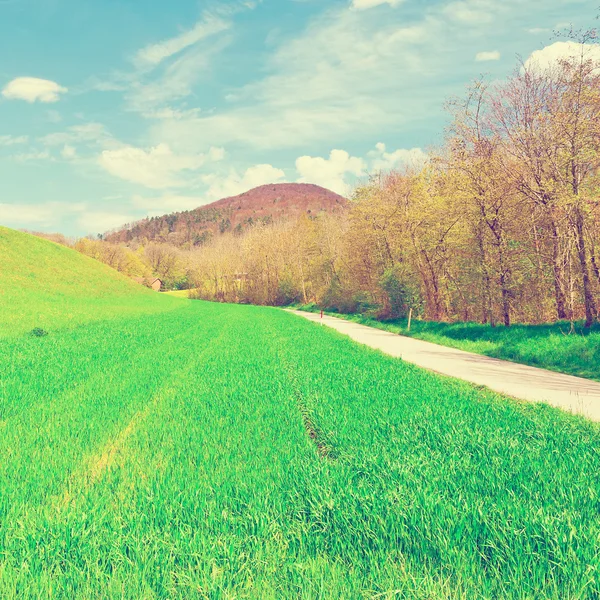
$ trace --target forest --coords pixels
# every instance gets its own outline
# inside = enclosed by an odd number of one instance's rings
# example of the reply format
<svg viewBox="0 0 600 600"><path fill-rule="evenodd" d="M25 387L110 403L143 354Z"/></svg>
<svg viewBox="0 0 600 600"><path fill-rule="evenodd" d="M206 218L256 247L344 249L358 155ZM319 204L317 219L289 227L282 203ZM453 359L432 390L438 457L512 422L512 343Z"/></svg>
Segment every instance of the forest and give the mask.
<svg viewBox="0 0 600 600"><path fill-rule="evenodd" d="M547 66L529 62L520 64L509 78L492 84L482 79L472 83L464 97L448 101L449 123L440 146L431 150L426 163L409 165L397 172L377 173L357 186L345 210L269 221L264 219L241 231L225 231L205 238L199 244L175 245L166 241L135 239L126 246L99 240L81 239L74 245L79 251L99 259L128 274L160 276L170 289L189 288L192 297L219 301L265 305L313 304L343 313L364 312L383 318L401 317L412 309L414 316L436 321L476 321L489 324L534 323L582 319L589 328L598 318L600 294L600 66L592 54L589 34L578 42L565 42L578 53Z"/></svg>

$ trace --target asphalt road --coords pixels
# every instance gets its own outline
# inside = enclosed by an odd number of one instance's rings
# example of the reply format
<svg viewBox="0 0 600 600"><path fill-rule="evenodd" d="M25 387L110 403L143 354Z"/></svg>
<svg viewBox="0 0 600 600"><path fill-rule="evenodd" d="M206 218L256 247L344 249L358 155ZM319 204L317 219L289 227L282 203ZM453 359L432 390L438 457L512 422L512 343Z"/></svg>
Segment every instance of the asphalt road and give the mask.
<svg viewBox="0 0 600 600"><path fill-rule="evenodd" d="M543 402L600 422L600 383L586 379L479 355L403 336L329 316L323 316L323 324L334 329L360 343L379 350L387 354L435 372L487 387L492 390L518 399L535 402ZM288 311L317 323L321 322L320 315L298 311Z"/></svg>

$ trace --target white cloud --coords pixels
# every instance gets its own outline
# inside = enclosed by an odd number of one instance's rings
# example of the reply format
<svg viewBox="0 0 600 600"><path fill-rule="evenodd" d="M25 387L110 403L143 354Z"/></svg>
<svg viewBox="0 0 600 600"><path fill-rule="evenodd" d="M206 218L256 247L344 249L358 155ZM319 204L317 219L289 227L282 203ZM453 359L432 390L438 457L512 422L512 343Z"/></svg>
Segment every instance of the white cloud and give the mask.
<svg viewBox="0 0 600 600"><path fill-rule="evenodd" d="M85 211L78 220L78 225L84 230L92 234L102 233L139 220L139 218L129 214L119 213L104 211L89 212Z"/></svg>
<svg viewBox="0 0 600 600"><path fill-rule="evenodd" d="M110 146L114 141L103 125L95 122L91 122L69 127L66 131L53 133L39 138L39 141L46 146L56 146L84 142L98 144L102 146Z"/></svg>
<svg viewBox="0 0 600 600"><path fill-rule="evenodd" d="M215 201L240 194L256 187L272 183L282 183L285 179L285 172L269 164L261 164L250 167L240 174L237 170L231 168L227 174L212 173L203 176L202 181L207 187L205 194L199 196L175 194L167 192L157 197L148 197L136 194L132 199L132 204L136 209L145 211L148 216L156 216L177 211L191 210Z"/></svg>
<svg viewBox="0 0 600 600"><path fill-rule="evenodd" d="M585 59L589 59L595 61L600 61L600 44L582 44L570 41L566 42L559 41L543 48L544 49L534 51L524 63L526 69L534 69L542 71L547 71L556 67L561 60L578 59L583 55Z"/></svg>
<svg viewBox="0 0 600 600"><path fill-rule="evenodd" d="M148 66L155 66L159 64L164 60L209 37L224 31L231 27L231 23L213 15L207 14L190 30L185 32L176 37L162 41L156 44L149 45L138 52L134 61L136 65L141 67Z"/></svg>
<svg viewBox="0 0 600 600"><path fill-rule="evenodd" d="M399 149L392 152L388 152L384 143L378 143L375 148L367 154L367 159L352 156L345 150L333 150L328 158L304 156L300 157L296 160L296 168L300 176L297 181L301 183L311 183L319 185L342 195L348 195L351 186L358 178L366 175L368 171L375 172L385 172L404 167L420 169L428 159L428 155L419 148L407 149Z"/></svg>
<svg viewBox="0 0 600 600"><path fill-rule="evenodd" d="M350 174L356 177L361 176L365 174L366 165L364 160L360 158L350 156L348 152L341 150L332 150L328 159L317 157L304 156L300 157L296 160L296 168L300 176L297 182L304 183L311 183L319 185L345 196L348 192L348 185L345 180L346 175Z"/></svg>
<svg viewBox="0 0 600 600"><path fill-rule="evenodd" d="M159 109L149 109L142 112L142 116L147 119L168 120L172 120L193 119L198 117L201 112L201 108L186 109L188 110L175 109L167 106Z"/></svg>
<svg viewBox="0 0 600 600"><path fill-rule="evenodd" d="M311 142L336 140L351 131L355 135L380 126L399 128L405 123L414 122L416 113L439 109L441 99L430 94L415 95L414 82L432 81L440 73L439 56L449 57L441 33L445 26L442 21L430 23L427 19L410 26L401 26L394 22L372 22L362 12L344 9L327 11L309 24L306 30L296 39L285 39L279 49L271 53L265 70L269 73L266 77L228 93L231 100L226 106L212 113L206 112L195 118L157 122L152 130L153 138L190 151L197 147L200 139L215 144L242 144L258 148L304 147ZM426 52L435 53L435 61L424 63Z"/></svg>
<svg viewBox="0 0 600 600"><path fill-rule="evenodd" d="M51 103L56 102L60 99L60 95L68 92L67 88L61 86L56 82L48 80L29 77L20 77L13 80L6 85L2 92L3 96L8 99L18 99L33 103L37 101L45 103Z"/></svg>
<svg viewBox="0 0 600 600"><path fill-rule="evenodd" d="M46 202L47 203L29 204L16 204L0 203L0 223L8 225L19 226L32 226L45 227L54 225L60 223L65 216L81 213L85 208L84 203Z"/></svg>
<svg viewBox="0 0 600 600"><path fill-rule="evenodd" d="M161 144L147 150L130 146L103 151L99 159L99 164L108 172L116 177L154 189L161 189L184 186L186 182L181 177L183 171L195 171L204 165L208 160L213 161L223 160L224 150L212 148L207 155L203 154L187 155L175 154L167 144Z"/></svg>
<svg viewBox="0 0 600 600"><path fill-rule="evenodd" d="M29 136L20 136L2 135L0 138L0 146L10 146L24 144L29 141Z"/></svg>
<svg viewBox="0 0 600 600"><path fill-rule="evenodd" d="M496 61L500 60L501 55L499 51L484 51L476 54L475 58L477 62L481 62Z"/></svg>
<svg viewBox="0 0 600 600"><path fill-rule="evenodd" d="M382 143L378 143L375 150L368 153L370 161L370 169L376 172L384 172L403 167L418 169L422 167L428 160L428 156L421 148L405 149L399 149L393 152L387 152L386 145Z"/></svg>
<svg viewBox="0 0 600 600"><path fill-rule="evenodd" d="M494 18L494 10L497 8L491 0L459 0L449 3L443 10L444 14L454 20L469 25L477 25L491 22Z"/></svg>
<svg viewBox="0 0 600 600"><path fill-rule="evenodd" d="M176 115L176 110L171 107L173 102L190 96L195 85L210 72L213 60L232 40L228 35L217 39L211 39L210 44L198 44L168 63L158 76L154 75L150 80L142 73L136 74L127 86L126 98L130 110L137 112L148 118L167 117L193 118L199 112L196 108L187 109L188 115L183 111L178 111L183 114Z"/></svg>
<svg viewBox="0 0 600 600"><path fill-rule="evenodd" d="M269 164L261 164L248 168L241 176L236 170L232 169L226 177L214 174L207 175L203 177L203 181L209 186L206 196L208 202L240 194L256 187L272 183L280 183L284 181L285 177L285 172Z"/></svg>
<svg viewBox="0 0 600 600"><path fill-rule="evenodd" d="M364 10L379 6L385 4L387 4L393 7L400 5L404 0L352 0L351 8L358 10Z"/></svg>
<svg viewBox="0 0 600 600"><path fill-rule="evenodd" d="M14 159L20 162L24 162L46 160L52 160L51 154L47 151L32 151L34 152L22 153L14 155Z"/></svg>
<svg viewBox="0 0 600 600"><path fill-rule="evenodd" d="M77 155L76 149L72 146L68 145L65 145L62 150L61 153L62 157L66 159L74 159Z"/></svg>
<svg viewBox="0 0 600 600"><path fill-rule="evenodd" d="M164 194L159 197L147 197L139 195L135 195L132 199L132 204L135 208L145 211L148 216L159 216L168 213L195 209L200 206L207 203L206 199L202 197L171 194Z"/></svg>

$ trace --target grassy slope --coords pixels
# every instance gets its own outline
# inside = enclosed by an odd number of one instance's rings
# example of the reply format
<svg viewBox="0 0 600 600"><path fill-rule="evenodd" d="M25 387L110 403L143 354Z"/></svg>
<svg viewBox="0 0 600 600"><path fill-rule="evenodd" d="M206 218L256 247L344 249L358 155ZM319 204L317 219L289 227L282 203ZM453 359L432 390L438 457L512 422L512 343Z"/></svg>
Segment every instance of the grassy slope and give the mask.
<svg viewBox="0 0 600 600"><path fill-rule="evenodd" d="M476 323L442 323L413 320L410 333L407 329L407 319L380 321L364 315L329 314L388 331L475 353L535 366L588 378L600 381L600 326L596 325L591 331L585 331L581 324L577 324L575 332L570 333L570 323L561 323L542 325L515 325L509 328L502 326L493 327ZM319 312L319 308L312 305L295 307L312 312Z"/></svg>
<svg viewBox="0 0 600 600"><path fill-rule="evenodd" d="M426 372L355 344L341 335L274 309L190 302L143 293L130 298L125 319L93 307L91 316L77 307L78 327L47 312L50 335L41 339L22 334L23 323L0 342L0 598L259 598L385 598L454 599L597 598L600 594L600 427L545 406L519 403ZM43 296L24 294L22 314L45 309ZM77 299L65 297L75 308L88 300L76 287ZM117 286L111 300L118 307L123 289Z"/></svg>
<svg viewBox="0 0 600 600"><path fill-rule="evenodd" d="M126 315L169 310L169 303L158 299L156 294L138 285L105 265L72 250L31 235L0 227L0 337L18 332L28 331L36 327L48 329L100 319L122 318Z"/></svg>

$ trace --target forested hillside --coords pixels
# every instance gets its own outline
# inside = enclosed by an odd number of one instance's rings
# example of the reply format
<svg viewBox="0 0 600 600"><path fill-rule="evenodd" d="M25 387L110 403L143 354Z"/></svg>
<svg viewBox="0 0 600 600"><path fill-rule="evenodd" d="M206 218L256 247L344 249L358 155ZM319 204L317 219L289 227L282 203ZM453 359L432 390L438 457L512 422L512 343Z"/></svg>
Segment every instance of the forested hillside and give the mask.
<svg viewBox="0 0 600 600"><path fill-rule="evenodd" d="M187 248L201 245L209 241L216 235L232 232L238 235L255 224L267 224L298 217L305 214L315 216L323 212L333 212L341 209L347 203L346 199L322 187L310 184L272 184L258 187L234 197L226 198L194 210L170 214L146 219L132 225L105 235L106 242L123 243L157 241Z"/></svg>

